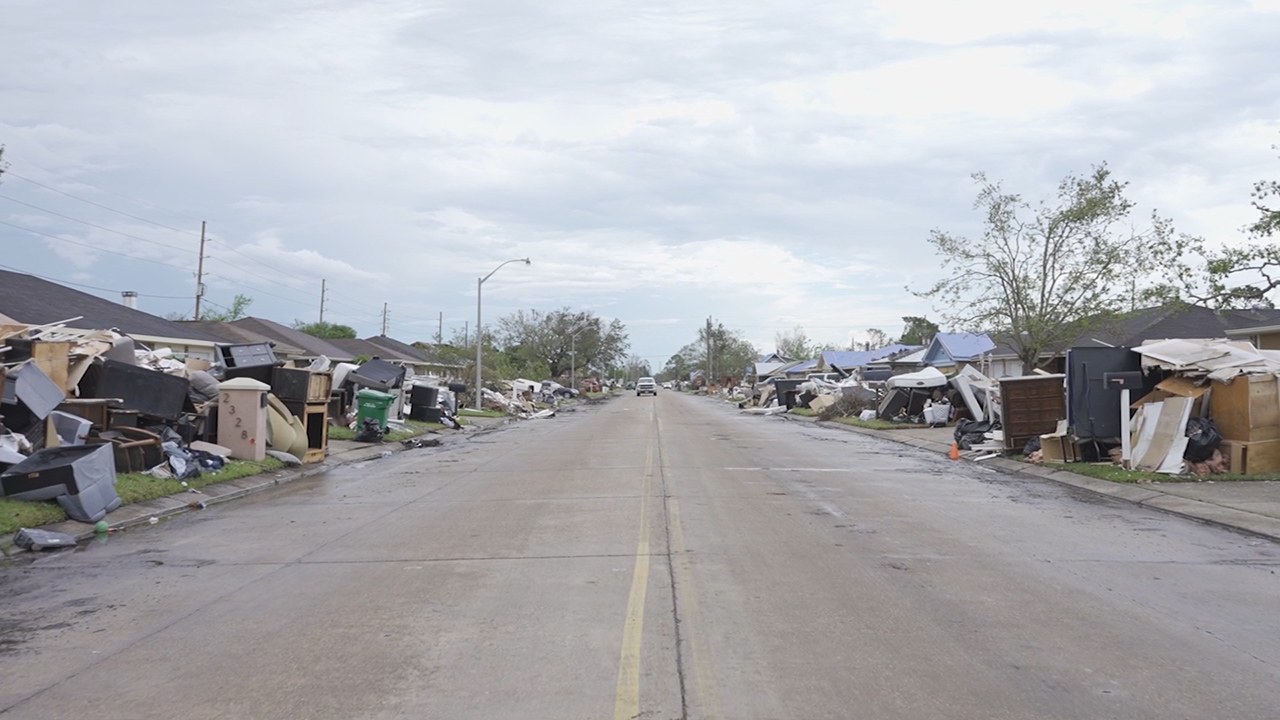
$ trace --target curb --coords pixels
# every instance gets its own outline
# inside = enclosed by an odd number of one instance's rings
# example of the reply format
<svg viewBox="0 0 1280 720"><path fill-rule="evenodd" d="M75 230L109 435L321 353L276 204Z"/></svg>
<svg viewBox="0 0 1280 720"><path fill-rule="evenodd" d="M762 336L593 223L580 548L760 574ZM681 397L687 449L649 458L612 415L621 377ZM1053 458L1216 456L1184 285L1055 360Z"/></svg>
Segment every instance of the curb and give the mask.
<svg viewBox="0 0 1280 720"><path fill-rule="evenodd" d="M347 457L332 456L317 464L257 474L206 486L197 493L184 492L123 506L114 513L125 512L126 516L110 521L108 533L148 524L212 506L231 501L303 479L347 465L382 458L384 452L399 453L411 449L397 442L353 448L340 454ZM72 520L66 520L39 528L69 534L79 543L93 538L98 534L94 526ZM0 558L12 557L29 551L12 544L11 535L0 542ZM502 422L489 427L482 427L474 431L456 431L447 437L463 436L473 437L492 432L504 426Z"/></svg>
<svg viewBox="0 0 1280 720"><path fill-rule="evenodd" d="M1103 497L1122 501L1222 528L1241 532L1280 543L1280 519L1176 495L1145 485L1127 484L1098 479L1044 465L1033 465L1001 457L982 462L983 466L994 468L1008 474L1014 474L1048 481ZM822 422L815 418L784 414L780 416L788 421L809 423L849 431L944 454L949 451L951 445L913 437L904 437L893 431L877 430L832 422Z"/></svg>

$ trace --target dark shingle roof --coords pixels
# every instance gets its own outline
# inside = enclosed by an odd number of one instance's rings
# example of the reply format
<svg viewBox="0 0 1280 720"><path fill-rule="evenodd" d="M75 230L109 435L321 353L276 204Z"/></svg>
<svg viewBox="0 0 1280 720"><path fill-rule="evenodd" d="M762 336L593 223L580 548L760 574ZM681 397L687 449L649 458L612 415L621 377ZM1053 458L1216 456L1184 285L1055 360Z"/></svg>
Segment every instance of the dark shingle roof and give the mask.
<svg viewBox="0 0 1280 720"><path fill-rule="evenodd" d="M89 330L114 328L125 334L152 336L180 340L192 340L204 342L221 342L218 338L199 329L186 326L124 305L27 274L0 271L0 312L22 323L39 325L58 322L79 316L83 318L68 324L72 328Z"/></svg>
<svg viewBox="0 0 1280 720"><path fill-rule="evenodd" d="M400 355L418 362L429 362L430 358L419 348L384 335L365 338L365 341L384 348L394 351Z"/></svg>
<svg viewBox="0 0 1280 720"><path fill-rule="evenodd" d="M269 338L274 341L290 345L303 350L304 357L316 357L323 356L335 361L344 361L352 359L353 355L324 340L266 319L249 317L232 321L230 324Z"/></svg>
<svg viewBox="0 0 1280 720"><path fill-rule="evenodd" d="M180 321L182 325L196 328L218 338L226 344L243 344L272 343L276 355L303 355L307 354L302 349L274 339L228 323L215 321Z"/></svg>
<svg viewBox="0 0 1280 720"><path fill-rule="evenodd" d="M1119 347L1137 347L1144 341L1172 338L1227 338L1227 331L1242 328L1280 324L1280 310L1272 309L1242 310L1215 310L1206 307L1182 304L1175 304L1162 307L1142 309L1128 314L1116 322L1081 336L1072 346L1098 346L1104 343Z"/></svg>
<svg viewBox="0 0 1280 720"><path fill-rule="evenodd" d="M379 358L386 361L416 363L420 361L415 358L408 357L392 350L375 344L367 340L355 339L331 339L327 341L354 357L365 355L371 358Z"/></svg>

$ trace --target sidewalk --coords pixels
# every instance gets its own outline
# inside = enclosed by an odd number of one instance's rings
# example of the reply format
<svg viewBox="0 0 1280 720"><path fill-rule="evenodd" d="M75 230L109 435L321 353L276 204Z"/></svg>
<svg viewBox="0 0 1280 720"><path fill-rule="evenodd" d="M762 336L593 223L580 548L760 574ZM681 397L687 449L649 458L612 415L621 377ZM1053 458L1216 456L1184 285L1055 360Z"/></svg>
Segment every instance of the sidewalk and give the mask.
<svg viewBox="0 0 1280 720"><path fill-rule="evenodd" d="M1040 478L1095 494L1140 505L1214 525L1280 541L1280 481L1249 481L1207 480L1200 482L1157 482L1137 484L1117 483L1084 476L1067 470L1065 465L1036 465L1001 457L982 461L982 465L1008 472ZM908 428L893 430L876 430L799 416L783 415L787 420L813 423L873 436L944 454L949 453L955 428Z"/></svg>
<svg viewBox="0 0 1280 720"><path fill-rule="evenodd" d="M340 466L382 457L384 453L397 453L408 449L399 442L372 444L332 439L329 443L329 454L323 462L284 469L206 486L197 492L184 492L143 502L125 505L107 515L106 520L112 531L149 523L154 519L158 520L232 500L331 470ZM477 431L456 430L431 434L447 443L451 437L472 436L500 426L506 422L507 418L467 417L468 423L477 427ZM95 534L94 525L69 520L44 526L42 529L65 533L81 541L92 538ZM0 556L23 551L15 546L0 547Z"/></svg>

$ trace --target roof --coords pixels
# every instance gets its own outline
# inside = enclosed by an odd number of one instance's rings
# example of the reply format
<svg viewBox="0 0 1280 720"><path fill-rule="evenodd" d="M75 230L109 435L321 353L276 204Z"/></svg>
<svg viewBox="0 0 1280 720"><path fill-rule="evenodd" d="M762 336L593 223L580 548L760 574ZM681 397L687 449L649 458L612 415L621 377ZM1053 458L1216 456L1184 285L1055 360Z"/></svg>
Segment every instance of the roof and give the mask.
<svg viewBox="0 0 1280 720"><path fill-rule="evenodd" d="M424 351L414 345L408 344L385 335L379 335L363 339L364 341L387 349L393 351L401 356L419 363L425 363L431 360Z"/></svg>
<svg viewBox="0 0 1280 720"><path fill-rule="evenodd" d="M302 350L302 357L318 357L323 356L335 361L351 360L354 356L323 339L315 337L272 321L260 318L247 317L233 321L229 324L255 333L277 342L293 346Z"/></svg>
<svg viewBox="0 0 1280 720"><path fill-rule="evenodd" d="M815 359L801 362L785 370L786 374L798 374L807 373L818 368L819 360Z"/></svg>
<svg viewBox="0 0 1280 720"><path fill-rule="evenodd" d="M934 337L926 351L924 359L924 364L931 365L940 363L945 365L957 361L970 361L996 349L996 345L986 333L939 333Z"/></svg>
<svg viewBox="0 0 1280 720"><path fill-rule="evenodd" d="M67 325L72 328L86 330L115 329L124 334L213 343L220 342L219 338L212 336L197 328L193 328L126 306L122 304L30 275L0 270L0 312L24 324L39 325L61 322L78 316L82 318Z"/></svg>
<svg viewBox="0 0 1280 720"><path fill-rule="evenodd" d="M767 354L763 355L756 361L760 363L783 363L794 362L776 352Z"/></svg>
<svg viewBox="0 0 1280 720"><path fill-rule="evenodd" d="M860 351L823 351L822 356L823 362L828 366L844 369L860 367L872 362L889 358L905 352L920 349L920 346L916 346L901 344L894 344L876 350Z"/></svg>
<svg viewBox="0 0 1280 720"><path fill-rule="evenodd" d="M1206 339L1245 336L1274 328L1280 330L1280 310L1270 308L1239 310L1234 309L1220 310L1182 303L1174 303L1168 305L1132 311L1082 334L1056 351L1059 353L1070 347L1138 347L1146 341L1169 339ZM993 355L997 357L1018 357L1011 340L1002 338L999 349ZM1046 354L1054 354L1055 349L1046 349Z"/></svg>
<svg viewBox="0 0 1280 720"><path fill-rule="evenodd" d="M918 347L913 350L909 350L894 356L888 357L869 363L868 366L884 367L895 365L918 365L922 364L928 349L927 347Z"/></svg>
<svg viewBox="0 0 1280 720"><path fill-rule="evenodd" d="M419 363L420 361L415 358L408 357L399 353L373 343L367 340L355 339L330 339L326 340L353 357L357 357L362 355L398 363Z"/></svg>
<svg viewBox="0 0 1280 720"><path fill-rule="evenodd" d="M280 342L268 337L228 323L216 321L179 321L180 325L198 329L219 339L225 344L244 344L271 343L274 347L274 352L278 355L296 355L300 356L306 354L302 349Z"/></svg>

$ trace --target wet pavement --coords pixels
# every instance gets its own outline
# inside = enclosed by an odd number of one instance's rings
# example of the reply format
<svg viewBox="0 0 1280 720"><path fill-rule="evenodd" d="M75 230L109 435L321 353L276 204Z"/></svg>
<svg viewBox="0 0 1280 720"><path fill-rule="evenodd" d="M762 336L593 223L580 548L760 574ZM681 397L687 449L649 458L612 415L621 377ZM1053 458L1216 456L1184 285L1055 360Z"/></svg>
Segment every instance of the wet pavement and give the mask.
<svg viewBox="0 0 1280 720"><path fill-rule="evenodd" d="M191 718L567 718L608 717L685 718L1269 718L1280 704L1280 636L1274 631L1280 545L1051 482L948 459L938 453L839 429L742 415L727 404L665 392L656 398L623 397L556 418L511 426L457 444L360 462L238 500L0 570L0 717Z"/></svg>

